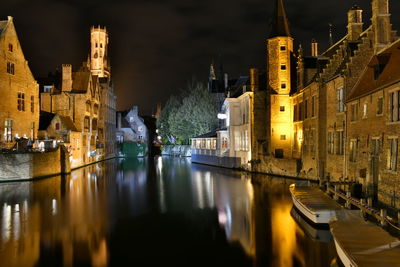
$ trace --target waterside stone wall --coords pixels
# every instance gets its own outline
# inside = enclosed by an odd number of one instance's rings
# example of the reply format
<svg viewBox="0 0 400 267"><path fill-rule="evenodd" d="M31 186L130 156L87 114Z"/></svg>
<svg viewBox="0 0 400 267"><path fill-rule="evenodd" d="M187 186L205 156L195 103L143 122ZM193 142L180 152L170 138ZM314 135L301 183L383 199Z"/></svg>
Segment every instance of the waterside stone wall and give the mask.
<svg viewBox="0 0 400 267"><path fill-rule="evenodd" d="M41 152L29 153L0 153L0 181L14 181L31 179L45 177L65 173L69 173L71 170L69 162L69 154L64 146L60 146L56 151L40 153Z"/></svg>

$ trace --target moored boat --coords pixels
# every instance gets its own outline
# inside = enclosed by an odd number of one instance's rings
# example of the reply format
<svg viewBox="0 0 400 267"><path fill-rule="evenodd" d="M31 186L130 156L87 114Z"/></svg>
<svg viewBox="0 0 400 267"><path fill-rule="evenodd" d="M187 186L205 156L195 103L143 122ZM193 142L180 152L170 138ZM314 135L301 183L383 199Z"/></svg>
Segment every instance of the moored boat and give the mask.
<svg viewBox="0 0 400 267"><path fill-rule="evenodd" d="M343 208L335 201L328 196L322 191L318 188L312 187L307 183L299 182L294 184L290 185L290 191L295 208L304 216L314 224L328 224L336 215L336 211Z"/></svg>

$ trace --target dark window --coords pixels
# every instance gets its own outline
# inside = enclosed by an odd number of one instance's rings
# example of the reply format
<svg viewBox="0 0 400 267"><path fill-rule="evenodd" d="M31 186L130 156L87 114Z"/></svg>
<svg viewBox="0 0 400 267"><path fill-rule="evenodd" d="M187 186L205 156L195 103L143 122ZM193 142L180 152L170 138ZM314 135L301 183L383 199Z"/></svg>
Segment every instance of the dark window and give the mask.
<svg viewBox="0 0 400 267"><path fill-rule="evenodd" d="M286 70L286 65L284 64L281 65L281 70Z"/></svg>
<svg viewBox="0 0 400 267"><path fill-rule="evenodd" d="M60 130L60 123L56 123L55 126L55 130L58 130L56 131Z"/></svg>
<svg viewBox="0 0 400 267"><path fill-rule="evenodd" d="M391 92L389 95L389 119L390 121L394 121L394 92Z"/></svg>
<svg viewBox="0 0 400 267"><path fill-rule="evenodd" d="M11 52L13 52L13 46L10 42L8 46L8 51Z"/></svg>
<svg viewBox="0 0 400 267"><path fill-rule="evenodd" d="M34 96L31 96L31 112L34 113Z"/></svg>
<svg viewBox="0 0 400 267"><path fill-rule="evenodd" d="M377 109L377 114L379 115L383 113L383 98L381 97L378 98Z"/></svg>
<svg viewBox="0 0 400 267"><path fill-rule="evenodd" d="M312 117L315 117L316 115L316 96L313 96L312 99Z"/></svg>
<svg viewBox="0 0 400 267"><path fill-rule="evenodd" d="M305 100L304 105L304 117L307 118L308 118L308 100Z"/></svg>
<svg viewBox="0 0 400 267"><path fill-rule="evenodd" d="M17 107L18 111L25 111L25 94L20 92L17 95Z"/></svg>
<svg viewBox="0 0 400 267"><path fill-rule="evenodd" d="M286 83L282 83L281 85L281 89L286 89Z"/></svg>
<svg viewBox="0 0 400 267"><path fill-rule="evenodd" d="M14 63L8 62L7 63L7 73L14 75L15 74Z"/></svg>
<svg viewBox="0 0 400 267"><path fill-rule="evenodd" d="M280 50L282 51L286 51L286 46L282 46L284 45L280 46Z"/></svg>
<svg viewBox="0 0 400 267"><path fill-rule="evenodd" d="M280 106L280 111L283 112L285 111L285 106Z"/></svg>
<svg viewBox="0 0 400 267"><path fill-rule="evenodd" d="M275 158L283 158L284 156L284 150L282 149L275 149Z"/></svg>

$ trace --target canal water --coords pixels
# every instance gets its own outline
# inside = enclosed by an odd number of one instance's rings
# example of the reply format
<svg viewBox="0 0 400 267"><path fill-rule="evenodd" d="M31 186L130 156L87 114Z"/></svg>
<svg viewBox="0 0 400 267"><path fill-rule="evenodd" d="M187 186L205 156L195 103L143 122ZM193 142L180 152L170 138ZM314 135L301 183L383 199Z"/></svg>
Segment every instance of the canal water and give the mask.
<svg viewBox="0 0 400 267"><path fill-rule="evenodd" d="M152 159L111 160L74 171L71 175L29 182L0 184L0 266L219 266L336 266L336 255L329 231L312 227L293 211L288 187L293 180L257 175L195 164L191 164L190 159L160 157Z"/></svg>

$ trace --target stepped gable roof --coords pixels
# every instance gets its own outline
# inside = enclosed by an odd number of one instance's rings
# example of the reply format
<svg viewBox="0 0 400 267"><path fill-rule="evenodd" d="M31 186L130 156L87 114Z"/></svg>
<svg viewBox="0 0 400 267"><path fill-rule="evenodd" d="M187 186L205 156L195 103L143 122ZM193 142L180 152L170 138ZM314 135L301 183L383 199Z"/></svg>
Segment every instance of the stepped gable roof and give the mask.
<svg viewBox="0 0 400 267"><path fill-rule="evenodd" d="M285 8L283 0L276 0L275 10L274 13L274 17L272 21L272 26L269 38L280 37L291 37L291 36L288 19L287 17Z"/></svg>
<svg viewBox="0 0 400 267"><path fill-rule="evenodd" d="M377 55L373 56L364 71L360 78L349 94L347 101L351 101L372 93L390 85L397 82L400 82L400 72L398 68L398 62L400 62L400 39L399 39L389 47Z"/></svg>
<svg viewBox="0 0 400 267"><path fill-rule="evenodd" d="M56 114L43 111L40 111L39 124L39 129L37 130L48 130L46 129L50 126L51 122L56 115Z"/></svg>
<svg viewBox="0 0 400 267"><path fill-rule="evenodd" d="M72 88L71 93L86 93L88 89L89 85L89 82L92 76L90 70L87 68L83 68L82 66L78 72L74 72L72 75L73 82L72 83Z"/></svg>
<svg viewBox="0 0 400 267"><path fill-rule="evenodd" d="M78 131L75 125L71 119L70 117L58 115L62 124L69 130L74 131Z"/></svg>

